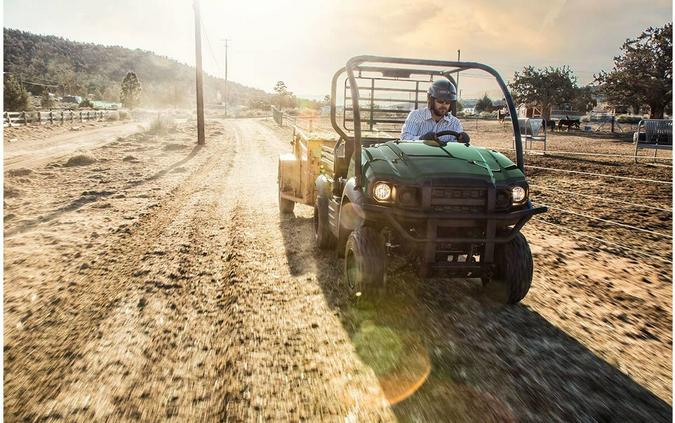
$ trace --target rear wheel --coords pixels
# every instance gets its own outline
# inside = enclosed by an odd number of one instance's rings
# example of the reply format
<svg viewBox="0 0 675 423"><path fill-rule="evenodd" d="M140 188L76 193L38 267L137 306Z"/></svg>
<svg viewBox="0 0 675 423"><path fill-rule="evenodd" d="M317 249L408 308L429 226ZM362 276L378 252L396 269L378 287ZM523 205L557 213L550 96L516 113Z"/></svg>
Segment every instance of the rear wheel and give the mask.
<svg viewBox="0 0 675 423"><path fill-rule="evenodd" d="M524 298L530 289L533 275L533 261L531 251L525 237L519 232L512 241L502 244L497 244L495 250L495 273L490 283L491 285L495 283L503 285L504 291L504 301L508 304L515 304Z"/></svg>
<svg viewBox="0 0 675 423"><path fill-rule="evenodd" d="M283 182L281 160L278 167L278 191L279 207L280 213L285 214L292 213L294 209L295 202L289 200L282 197L283 186Z"/></svg>
<svg viewBox="0 0 675 423"><path fill-rule="evenodd" d="M328 218L328 199L319 197L316 198L314 209L314 218L313 216L315 238L318 248L323 249L329 249L335 246L336 238L330 230Z"/></svg>
<svg viewBox="0 0 675 423"><path fill-rule="evenodd" d="M353 294L361 293L362 296L376 298L382 294L384 288L385 256L384 241L378 232L371 228L367 227L361 227L354 230L348 237L345 249L345 274L348 286L350 290Z"/></svg>
<svg viewBox="0 0 675 423"><path fill-rule="evenodd" d="M281 195L281 190L279 193L279 209L282 214L288 214L293 212L294 208L295 202L292 201L284 198Z"/></svg>

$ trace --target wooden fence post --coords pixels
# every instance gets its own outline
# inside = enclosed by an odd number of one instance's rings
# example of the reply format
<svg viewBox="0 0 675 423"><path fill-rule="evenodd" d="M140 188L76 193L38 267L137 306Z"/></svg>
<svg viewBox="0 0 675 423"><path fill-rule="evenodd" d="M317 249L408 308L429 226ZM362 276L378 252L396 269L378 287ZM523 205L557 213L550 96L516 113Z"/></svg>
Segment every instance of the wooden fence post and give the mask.
<svg viewBox="0 0 675 423"><path fill-rule="evenodd" d="M50 110L49 115L50 124L52 124L53 126L54 121L53 116L53 112L54 111Z"/></svg>
<svg viewBox="0 0 675 423"><path fill-rule="evenodd" d="M21 112L19 119L23 120L24 125L27 125L26 112L25 111Z"/></svg>
<svg viewBox="0 0 675 423"><path fill-rule="evenodd" d="M9 128L10 127L12 127L11 116L10 118L9 112L5 112L4 115L7 120Z"/></svg>

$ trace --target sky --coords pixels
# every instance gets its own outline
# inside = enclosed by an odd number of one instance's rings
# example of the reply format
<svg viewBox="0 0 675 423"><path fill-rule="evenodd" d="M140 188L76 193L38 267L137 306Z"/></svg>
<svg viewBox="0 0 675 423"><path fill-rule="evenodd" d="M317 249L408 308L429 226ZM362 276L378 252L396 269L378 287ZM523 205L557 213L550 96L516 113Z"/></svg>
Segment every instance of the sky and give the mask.
<svg viewBox="0 0 675 423"><path fill-rule="evenodd" d="M289 89L301 97L321 97L330 92L330 78L350 57L365 54L445 60L456 60L459 48L462 60L480 62L493 66L507 81L526 66L540 67L569 65L581 84L588 84L600 70L611 70L614 57L626 39L636 37L649 26L658 27L672 21L672 0L508 0L293 0L253 0L243 1L201 0L203 69L213 75L225 77L225 39L228 39L228 79L270 92L277 80L283 80ZM40 34L61 36L69 40L144 49L188 64L195 65L195 24L192 0L121 0L104 2L76 0L4 0L3 26ZM479 71L460 80L462 98L477 98L486 93L494 98L501 97L496 84Z"/></svg>

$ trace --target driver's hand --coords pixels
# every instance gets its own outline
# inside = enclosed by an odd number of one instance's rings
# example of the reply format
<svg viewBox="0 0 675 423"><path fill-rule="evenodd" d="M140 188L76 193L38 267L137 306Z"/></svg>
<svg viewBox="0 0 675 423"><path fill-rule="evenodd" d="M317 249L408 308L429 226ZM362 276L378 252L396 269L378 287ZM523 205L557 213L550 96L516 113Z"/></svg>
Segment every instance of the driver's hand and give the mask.
<svg viewBox="0 0 675 423"><path fill-rule="evenodd" d="M463 143L469 143L470 141L470 136L465 132L461 132L459 135L458 140L456 141Z"/></svg>
<svg viewBox="0 0 675 423"><path fill-rule="evenodd" d="M433 130L422 135L419 139L422 140L437 140L436 134Z"/></svg>

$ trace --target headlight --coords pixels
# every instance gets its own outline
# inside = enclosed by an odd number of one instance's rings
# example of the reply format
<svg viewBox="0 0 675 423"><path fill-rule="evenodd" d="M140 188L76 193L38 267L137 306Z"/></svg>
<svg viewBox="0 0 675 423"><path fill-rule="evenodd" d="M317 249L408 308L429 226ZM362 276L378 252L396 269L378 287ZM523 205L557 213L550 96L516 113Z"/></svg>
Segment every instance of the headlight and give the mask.
<svg viewBox="0 0 675 423"><path fill-rule="evenodd" d="M527 196L526 189L520 186L514 186L511 189L512 204L520 204L522 203L526 200Z"/></svg>
<svg viewBox="0 0 675 423"><path fill-rule="evenodd" d="M392 190L390 186L386 183L380 182L375 185L373 191L373 195L377 201L386 201L390 200L392 194Z"/></svg>

